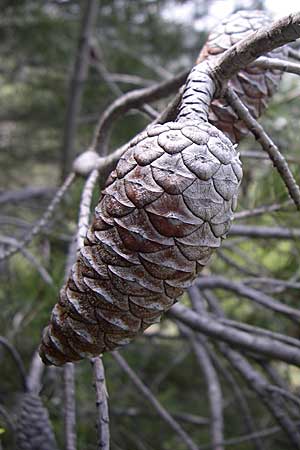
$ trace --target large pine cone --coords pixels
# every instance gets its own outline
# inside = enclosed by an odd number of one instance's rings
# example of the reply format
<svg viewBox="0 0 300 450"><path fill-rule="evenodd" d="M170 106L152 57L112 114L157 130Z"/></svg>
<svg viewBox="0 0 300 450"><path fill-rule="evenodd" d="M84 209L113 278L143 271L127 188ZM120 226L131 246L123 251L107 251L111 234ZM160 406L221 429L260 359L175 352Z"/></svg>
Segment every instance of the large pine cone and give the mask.
<svg viewBox="0 0 300 450"><path fill-rule="evenodd" d="M148 127L146 132L140 134L120 160L105 189L100 202L96 208L93 222L66 286L61 290L59 302L54 308L50 325L45 329L40 351L44 363L58 365L112 350L126 343L159 319L164 311L168 310L197 276L208 260L213 250L219 246L230 226L242 172L237 153L229 140L217 129L210 124L189 120Z"/></svg>
<svg viewBox="0 0 300 450"><path fill-rule="evenodd" d="M17 425L17 450L56 450L58 449L47 411L43 405L40 398L37 394L27 393L22 395L22 400L19 406L19 409Z"/></svg>
<svg viewBox="0 0 300 450"><path fill-rule="evenodd" d="M235 44L255 31L270 24L272 20L262 11L251 11L247 10L235 13L222 21L209 36L207 41L197 59L197 63L207 60L211 60L215 58ZM229 81L229 85L238 95L249 110L253 117L257 119L262 113L266 107L268 101L276 91L282 76L282 72L278 70L266 70L252 65L241 70ZM214 125L225 133L234 143L238 142L250 132L241 120L236 115L225 99L214 99L211 105L209 115L209 121ZM282 47L269 53L268 57L284 58L286 55L286 47Z"/></svg>

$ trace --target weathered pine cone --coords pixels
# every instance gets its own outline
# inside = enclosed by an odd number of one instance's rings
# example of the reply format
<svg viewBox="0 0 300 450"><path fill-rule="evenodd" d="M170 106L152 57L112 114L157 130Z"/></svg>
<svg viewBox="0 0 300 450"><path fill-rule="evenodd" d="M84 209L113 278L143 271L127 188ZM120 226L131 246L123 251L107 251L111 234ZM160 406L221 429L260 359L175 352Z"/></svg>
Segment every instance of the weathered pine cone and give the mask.
<svg viewBox="0 0 300 450"><path fill-rule="evenodd" d="M127 343L138 334L160 319L163 312L169 309L205 266L213 250L220 245L221 239L228 231L232 217L242 173L237 153L229 140L217 129L208 123L185 120L181 121L151 126L139 136L120 160L116 169L112 174L95 211L93 222L67 284L61 291L59 301L53 311L50 325L44 331L40 353L44 363L57 365L113 350Z"/></svg>
<svg viewBox="0 0 300 450"><path fill-rule="evenodd" d="M255 31L271 23L269 16L264 11L256 11L244 10L231 15L220 23L209 36L207 41L197 59L197 63L207 60L212 60L228 49L239 41ZM281 80L282 72L278 70L266 70L253 65L241 70L230 80L228 84L238 95L249 110L253 117L257 119L262 113L266 107L269 99L273 96ZM250 132L247 128L224 99L213 99L209 113L209 121L228 136L232 142L237 143ZM267 56L271 58L285 58L286 54L286 47L281 47L269 53Z"/></svg>
<svg viewBox="0 0 300 450"><path fill-rule="evenodd" d="M19 409L17 424L17 450L56 450L58 449L47 411L43 405L41 399L37 394L29 393L23 394Z"/></svg>

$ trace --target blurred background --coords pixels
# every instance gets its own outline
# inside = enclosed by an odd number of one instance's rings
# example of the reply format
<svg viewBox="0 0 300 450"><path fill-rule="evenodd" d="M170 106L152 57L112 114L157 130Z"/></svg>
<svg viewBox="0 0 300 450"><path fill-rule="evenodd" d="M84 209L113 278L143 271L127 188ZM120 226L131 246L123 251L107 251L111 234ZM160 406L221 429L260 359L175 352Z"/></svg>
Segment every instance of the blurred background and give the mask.
<svg viewBox="0 0 300 450"><path fill-rule="evenodd" d="M149 86L192 66L209 32L223 17L238 9L267 9L277 17L297 10L297 1L276 2L269 0L246 1L180 0L100 0L91 41L86 76L79 80L82 86L82 99L71 144L68 140L68 110L74 84L74 66L80 38L85 1L67 0L1 0L0 39L0 248L6 249L22 239L41 215L70 169L71 161L90 144L99 116L122 92ZM76 228L79 201L83 181L79 180L71 188L48 225L28 247L33 260L20 253L0 263L0 333L15 344L27 369L62 283L68 247ZM148 334L135 341L123 353L158 398L203 448L211 448L207 420L209 414L205 381L197 366L189 345L170 321L166 318L159 327L151 327ZM104 359L107 375L111 419L112 449L134 450L185 449L184 445L152 411L111 357L107 355ZM207 270L212 273L234 279L262 274L267 277L299 280L299 240L236 239L235 246L223 247ZM289 161L296 178L300 176L299 128L300 110L300 85L297 77L286 75L279 90L261 121ZM249 137L240 146L244 167L244 178L238 211L247 210L258 206L286 201L289 197L268 159L256 159L259 145ZM89 362L83 362L76 367L76 387L78 423L78 449L96 449L95 400ZM254 308L250 301L239 298L231 292L219 290L218 294L229 317L298 337L300 331L287 320L275 318L269 311ZM63 440L61 370L48 369L44 377L42 396L49 410L61 449ZM18 404L20 378L14 363L6 352L0 349L0 403L14 414ZM109 147L114 149L126 142L149 123L149 118L133 109L114 124ZM246 433L236 400L232 395L232 386L221 375L223 390L226 440ZM249 224L293 228L299 227L299 217L293 208L248 220ZM239 380L258 429L270 429L275 423L254 393ZM292 391L298 393L300 386L300 370L277 362L277 368ZM288 450L293 448L281 433L271 434L264 441L264 449ZM0 416L0 439L5 449L15 448L5 420ZM299 290L285 289L284 296L286 303L295 306L299 305ZM254 449L252 442L244 442L227 448ZM164 108L171 96L155 104L158 111Z"/></svg>

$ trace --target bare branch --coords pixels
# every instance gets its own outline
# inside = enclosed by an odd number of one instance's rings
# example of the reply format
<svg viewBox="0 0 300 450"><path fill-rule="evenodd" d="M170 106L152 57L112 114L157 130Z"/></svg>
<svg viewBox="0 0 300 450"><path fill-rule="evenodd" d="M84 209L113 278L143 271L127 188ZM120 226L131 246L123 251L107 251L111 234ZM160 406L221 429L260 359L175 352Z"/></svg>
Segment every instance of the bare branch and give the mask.
<svg viewBox="0 0 300 450"><path fill-rule="evenodd" d="M181 331L188 336L191 343L199 366L204 375L207 387L208 396L210 407L210 426L212 443L215 450L224 450L222 443L224 439L223 430L224 426L223 411L223 403L222 392L218 376L213 365L209 354L207 350L207 344L204 338L199 335L195 336L187 327L180 326Z"/></svg>
<svg viewBox="0 0 300 450"><path fill-rule="evenodd" d="M16 247L19 248L20 252L27 260L37 271L45 283L53 287L54 283L52 278L48 272L43 266L36 258L31 252L22 246L22 242L19 243L16 239L12 238L13 237L0 236L0 243L4 244L8 244L12 247Z"/></svg>
<svg viewBox="0 0 300 450"><path fill-rule="evenodd" d="M300 64L290 62L290 61L283 60L275 58L261 57L260 57L252 64L256 66L256 67L260 67L264 69L271 69L275 70L277 69L283 71L281 72L286 72L295 74L300 75Z"/></svg>
<svg viewBox="0 0 300 450"><path fill-rule="evenodd" d="M66 450L76 450L77 446L76 441L76 423L75 400L75 369L73 363L67 363L64 367L64 426L65 446Z"/></svg>
<svg viewBox="0 0 300 450"><path fill-rule="evenodd" d="M256 59L260 56L299 38L300 34L300 13L295 13L274 22L269 26L264 28L243 39L223 53L218 60L216 69L217 73L216 77L222 82L230 79L241 69L252 63Z"/></svg>
<svg viewBox="0 0 300 450"><path fill-rule="evenodd" d="M109 450L110 446L109 416L108 407L108 397L105 380L105 375L103 363L101 357L97 357L90 360L93 368L94 376L94 382L96 393L96 403L98 414L97 418L97 422L98 432L99 436L97 450Z"/></svg>
<svg viewBox="0 0 300 450"><path fill-rule="evenodd" d="M86 181L83 189L80 203L78 224L77 229L77 248L79 249L83 246L89 225L89 221L93 191L98 178L98 170L94 169L90 174Z"/></svg>
<svg viewBox="0 0 300 450"><path fill-rule="evenodd" d="M29 232L22 240L18 246L13 245L9 249L5 251L0 254L0 262L10 257L19 251L27 246L35 236L39 234L47 225L52 217L54 212L75 179L75 173L71 172L69 175L56 193L54 197L44 213L37 223L32 228Z"/></svg>
<svg viewBox="0 0 300 450"><path fill-rule="evenodd" d="M33 393L37 394L40 392L41 388L41 380L44 370L45 367L41 360L37 351L36 351L33 356L32 360L31 361L29 372L27 376L27 382L28 390Z"/></svg>
<svg viewBox="0 0 300 450"><path fill-rule="evenodd" d="M247 298L265 307L274 311L285 315L292 320L296 321L298 323L300 319L300 310L290 307L255 289L243 285L242 283L233 281L220 276L208 276L206 277L200 277L197 281L197 286L201 289L212 289L221 288L232 291L239 295Z"/></svg>
<svg viewBox="0 0 300 450"><path fill-rule="evenodd" d="M66 124L63 142L62 157L62 178L64 178L70 169L75 138L77 122L81 107L81 102L84 85L88 71L89 57L90 41L93 28L95 22L98 5L97 0L88 0L86 3L82 19L79 41L70 87L66 116Z"/></svg>
<svg viewBox="0 0 300 450"><path fill-rule="evenodd" d="M230 236L242 236L254 238L269 239L286 239L291 240L289 239L295 240L300 237L300 229L291 228L289 229L287 228L275 227L259 226L243 225L233 225L230 230L229 233Z"/></svg>
<svg viewBox="0 0 300 450"><path fill-rule="evenodd" d="M296 206L300 209L300 189L284 157L276 146L265 132L263 128L249 112L237 95L231 88L227 88L225 96L227 100L234 110L247 126L262 147L268 154L286 186L291 197L294 201Z"/></svg>
<svg viewBox="0 0 300 450"><path fill-rule="evenodd" d="M120 366L129 377L133 383L144 397L150 402L160 416L180 437L187 447L191 450L200 450L190 437L175 420L168 412L159 402L148 388L137 375L129 366L125 360L118 352L114 351L112 354L114 358Z"/></svg>
<svg viewBox="0 0 300 450"><path fill-rule="evenodd" d="M289 206L293 204L292 200L288 200L288 201L282 203L278 203L270 205L261 206L256 208L254 208L251 210L246 210L235 213L234 219L237 220L242 220L247 218L261 215L278 211L282 210L286 210Z"/></svg>
<svg viewBox="0 0 300 450"><path fill-rule="evenodd" d="M147 88L131 91L125 94L112 103L101 116L99 121L97 127L92 146L98 153L102 148L101 154L106 156L107 152L108 140L111 127L113 122L119 117L132 108L138 108L146 102L154 101L167 96L178 89L184 82L188 73L186 71L175 76L171 79Z"/></svg>
<svg viewBox="0 0 300 450"><path fill-rule="evenodd" d="M227 342L233 346L240 347L271 358L277 359L300 366L300 349L295 347L270 338L255 335L251 335L247 332L241 331L227 325L226 326L213 316L208 314L203 314L200 316L188 308L181 304L175 304L167 314L185 324L194 330L214 338Z"/></svg>

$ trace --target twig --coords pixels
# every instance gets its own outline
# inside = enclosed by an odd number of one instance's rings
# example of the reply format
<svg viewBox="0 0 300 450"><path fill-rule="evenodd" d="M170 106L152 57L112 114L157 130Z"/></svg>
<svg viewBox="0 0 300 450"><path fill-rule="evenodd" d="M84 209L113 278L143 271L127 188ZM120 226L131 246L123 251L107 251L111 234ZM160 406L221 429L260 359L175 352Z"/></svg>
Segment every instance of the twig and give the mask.
<svg viewBox="0 0 300 450"><path fill-rule="evenodd" d="M0 258L0 262L10 257L16 253L22 248L24 248L30 243L32 239L42 231L42 229L46 227L52 217L55 210L61 201L73 182L75 178L75 173L71 172L69 175L56 193L54 197L44 213L37 223L33 227L29 233L21 240L20 245L16 246L12 245L8 250L1 253Z"/></svg>
<svg viewBox="0 0 300 450"><path fill-rule="evenodd" d="M290 419L288 415L284 410L282 403L278 395L271 395L269 388L269 385L264 377L259 372L255 371L245 358L243 357L237 352L229 348L228 344L220 343L219 346L220 350L233 366L247 382L251 389L255 391L259 397L265 404L271 413L285 431L293 444L295 449L300 449L300 435L294 424Z"/></svg>
<svg viewBox="0 0 300 450"><path fill-rule="evenodd" d="M203 336L197 335L197 338L187 327L181 326L180 328L183 333L187 335L190 341L196 357L196 359L203 373L207 387L208 397L210 408L210 428L211 438L214 450L223 450L224 448L221 443L224 439L223 428L224 428L223 409L223 401L222 392L218 376L213 365L207 349L207 344Z"/></svg>
<svg viewBox="0 0 300 450"><path fill-rule="evenodd" d="M103 364L101 357L97 357L90 360L93 368L94 376L94 382L96 393L96 403L98 415L97 417L98 437L98 443L97 450L109 450L110 446L109 416L108 407L108 402L107 400L108 396L106 388L105 380L105 376Z"/></svg>
<svg viewBox="0 0 300 450"><path fill-rule="evenodd" d="M96 130L92 145L92 148L99 152L101 150L101 155L106 155L108 150L108 140L111 127L115 120L131 108L137 108L145 103L157 100L164 97L177 90L184 82L188 74L186 71L164 82L156 84L153 86L141 89L131 91L123 95L116 100L104 111L99 120Z"/></svg>
<svg viewBox="0 0 300 450"><path fill-rule="evenodd" d="M209 336L213 338L227 342L232 345L249 350L262 355L300 366L300 349L282 342L266 337L251 335L247 332L241 331L227 325L222 324L216 317L208 314L203 314L200 316L188 308L181 304L177 304L172 307L168 313L169 316L173 317L188 326L194 330Z"/></svg>
<svg viewBox="0 0 300 450"><path fill-rule="evenodd" d="M251 415L248 403L231 371L226 369L217 356L216 352L212 351L208 348L209 355L212 360L214 365L221 373L231 388L236 399L237 404L240 410L243 415L247 431L250 433L254 433L256 426ZM193 287L189 289L189 295L194 308L198 314L202 313L204 308L202 303L205 301L212 306L213 311L218 311L221 319L223 316L223 312L220 308L217 300L213 294L209 291L200 292L194 285ZM259 438L255 436L254 440L254 444L257 450L263 450L262 444Z"/></svg>
<svg viewBox="0 0 300 450"><path fill-rule="evenodd" d="M180 437L187 447L191 450L200 450L190 437L175 420L153 395L149 389L129 366L123 357L116 351L111 353L114 358L120 366L129 377L133 383L141 393L152 405L160 416Z"/></svg>
<svg viewBox="0 0 300 450"><path fill-rule="evenodd" d="M223 441L222 444L227 447L228 446L238 445L246 442L254 440L258 438L265 438L273 435L278 433L282 431L282 427L276 426L248 434L244 435L234 438L228 439ZM211 444L210 444L202 446L202 450L214 450ZM300 422L299 421L297 422L293 422L295 426L299 426Z"/></svg>
<svg viewBox="0 0 300 450"><path fill-rule="evenodd" d="M77 446L76 441L76 428L75 395L75 369L73 363L67 363L64 367L64 412L65 446L66 450L76 450Z"/></svg>
<svg viewBox="0 0 300 450"><path fill-rule="evenodd" d="M282 210L284 210L289 206L293 204L292 200L288 200L288 201L282 203L278 203L271 205L266 205L251 209L252 210L245 210L235 213L234 218L236 220L242 220L251 217L257 216L274 212Z"/></svg>
<svg viewBox="0 0 300 450"><path fill-rule="evenodd" d="M300 319L300 312L298 309L290 307L285 305L281 302L275 300L271 297L255 289L243 285L242 283L230 280L220 276L208 276L206 277L200 277L197 282L197 286L201 289L211 289L222 288L236 293L237 294L247 298L265 307L274 311L285 315L298 323Z"/></svg>
<svg viewBox="0 0 300 450"><path fill-rule="evenodd" d="M270 239L286 239L291 240L298 239L300 236L300 229L292 228L272 227L262 226L240 225L233 225L230 230L229 233L230 236L243 236L255 238Z"/></svg>
<svg viewBox="0 0 300 450"><path fill-rule="evenodd" d="M94 169L90 174L84 185L82 192L79 210L79 216L77 230L77 248L80 249L84 245L84 241L89 225L89 221L93 191L98 178L98 170Z"/></svg>
<svg viewBox="0 0 300 450"><path fill-rule="evenodd" d="M122 95L123 91L119 87L113 79L113 78L109 72L106 68L102 61L102 54L101 50L98 46L94 45L91 47L95 62L95 67L98 72L113 93L118 96ZM145 113L151 118L156 118L158 114L150 105L144 104L139 107L140 111Z"/></svg>
<svg viewBox="0 0 300 450"><path fill-rule="evenodd" d="M282 287L288 289L300 289L300 282L270 278L263 277L255 278L257 277L253 278L247 278L242 280L243 284L266 285L277 286Z"/></svg>
<svg viewBox="0 0 300 450"><path fill-rule="evenodd" d="M245 380L252 390L258 395L282 428L286 433L296 449L300 449L300 434L297 429L297 428L286 412L280 398L276 395L270 394L270 390L273 386L268 383L264 376L254 369L246 359L236 351L232 349L225 343L219 343L218 346L220 350L233 367ZM224 314L220 309L217 304L211 304L213 310L217 317L223 318Z"/></svg>
<svg viewBox="0 0 300 450"><path fill-rule="evenodd" d="M37 271L45 283L53 287L54 283L52 278L48 272L43 266L36 258L31 252L22 246L22 243L18 242L15 238L3 236L0 236L0 243L7 244L14 247L18 247L20 250L20 252L27 260Z"/></svg>
<svg viewBox="0 0 300 450"><path fill-rule="evenodd" d="M261 29L243 39L223 53L221 55L217 62L216 73L217 71L216 78L221 81L221 83L232 78L240 69L249 65L260 56L299 38L300 34L300 13L294 13L296 14L291 14L279 20L274 22L269 26Z"/></svg>
<svg viewBox="0 0 300 450"><path fill-rule="evenodd" d="M84 85L88 71L89 57L90 39L95 21L98 4L97 0L88 0L86 3L82 19L78 48L71 80L70 84L67 109L62 152L62 177L63 179L70 168L75 138L77 123L77 119L79 115L81 107L81 102Z"/></svg>
<svg viewBox="0 0 300 450"><path fill-rule="evenodd" d="M33 356L32 360L31 361L29 372L27 376L27 382L28 390L33 393L38 394L40 394L39 393L41 389L41 380L43 372L45 367L39 355L38 351L36 351Z"/></svg>
<svg viewBox="0 0 300 450"><path fill-rule="evenodd" d="M290 61L278 59L276 58L270 58L261 56L252 64L256 67L259 67L268 70L268 69L275 70L277 69L283 72L286 72L295 74L300 75L300 64L290 62Z"/></svg>
<svg viewBox="0 0 300 450"><path fill-rule="evenodd" d="M256 150L242 150L240 154L240 158L243 160L244 159L254 159L265 160L266 162L270 162L270 159L268 155ZM286 160L287 162L292 163L299 164L300 160L299 157L286 156ZM285 103L289 102L289 100L290 99L285 97ZM298 89L297 94L297 99L299 96L300 91Z"/></svg>
<svg viewBox="0 0 300 450"><path fill-rule="evenodd" d="M260 143L262 147L268 154L287 188L290 195L298 209L300 209L300 189L284 157L277 147L266 133L263 128L249 112L236 93L231 88L227 88L225 95L227 100L239 117L245 123L256 139Z"/></svg>

